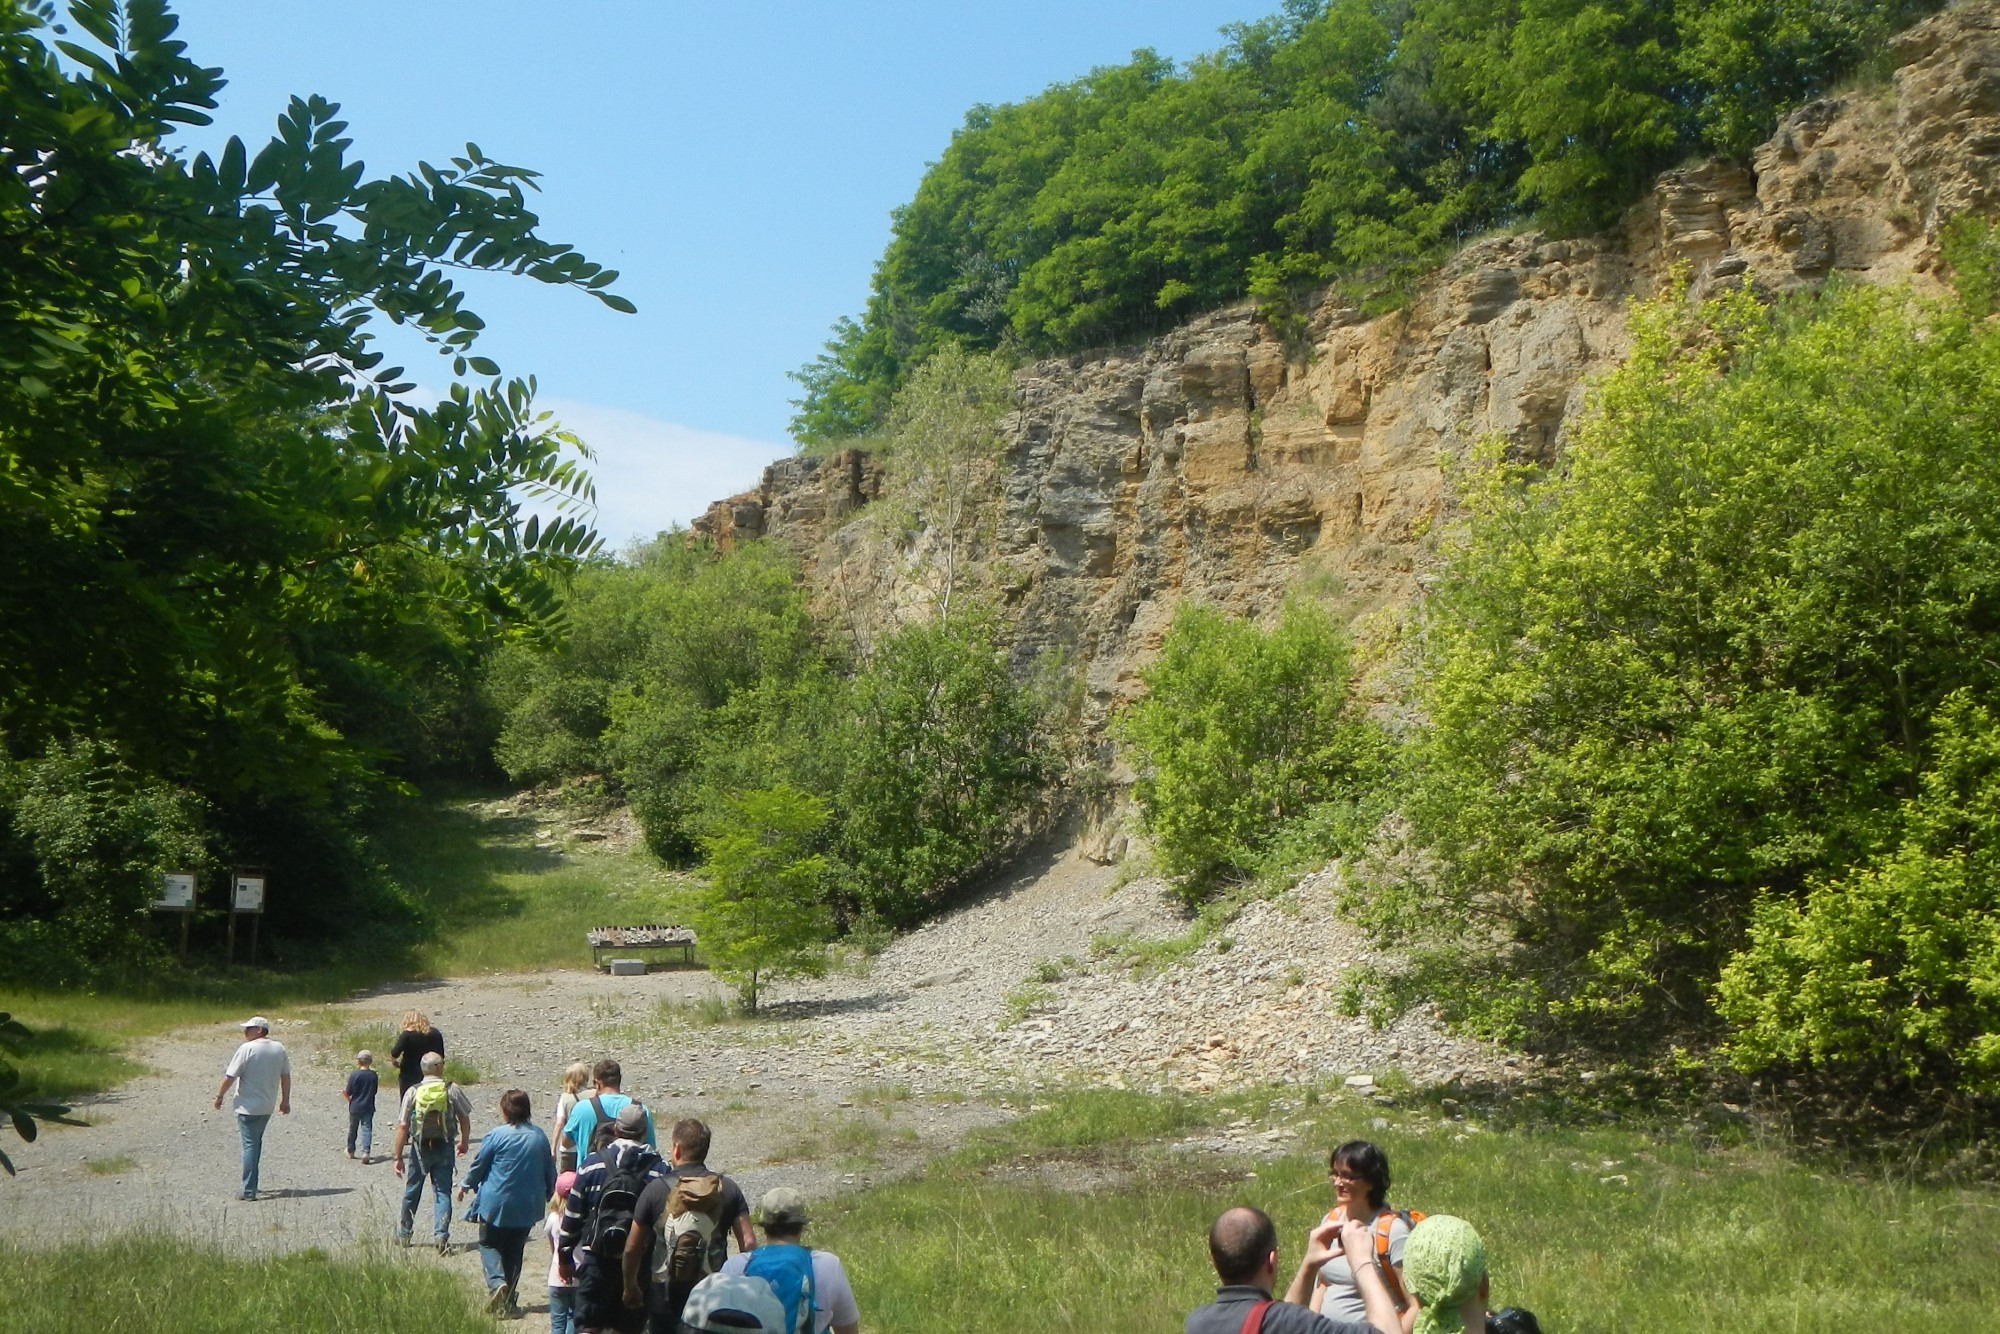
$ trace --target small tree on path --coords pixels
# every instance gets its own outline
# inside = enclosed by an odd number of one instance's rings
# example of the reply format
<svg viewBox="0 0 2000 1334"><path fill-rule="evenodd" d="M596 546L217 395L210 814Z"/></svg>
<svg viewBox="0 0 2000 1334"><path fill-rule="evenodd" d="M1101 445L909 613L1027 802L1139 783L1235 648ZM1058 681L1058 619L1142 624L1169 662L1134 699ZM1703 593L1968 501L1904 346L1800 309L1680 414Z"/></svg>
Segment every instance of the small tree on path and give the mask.
<svg viewBox="0 0 2000 1334"><path fill-rule="evenodd" d="M826 859L810 849L830 814L825 801L782 784L774 788L741 792L728 799L717 831L703 838L707 882L692 917L713 972L736 987L748 1011L756 1012L760 986L771 978L790 975L820 976L826 968L825 949L834 927L822 893L827 871Z"/></svg>

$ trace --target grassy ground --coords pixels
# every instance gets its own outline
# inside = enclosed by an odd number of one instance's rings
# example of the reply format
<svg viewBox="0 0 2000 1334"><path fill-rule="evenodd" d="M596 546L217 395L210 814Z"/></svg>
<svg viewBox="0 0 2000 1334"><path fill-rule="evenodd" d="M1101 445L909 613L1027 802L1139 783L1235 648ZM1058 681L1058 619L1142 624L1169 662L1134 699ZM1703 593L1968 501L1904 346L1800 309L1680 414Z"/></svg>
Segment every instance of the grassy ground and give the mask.
<svg viewBox="0 0 2000 1334"><path fill-rule="evenodd" d="M1849 1328L1884 1318L1934 1331L1985 1331L2000 1326L2000 1193L1809 1170L1775 1152L1752 1148L1717 1151L1620 1129L1479 1133L1450 1122L1403 1121L1382 1132L1369 1129L1374 1108L1341 1100L1312 1109L1314 1149L1244 1173L1241 1163L1140 1142L1256 1108L1105 1094L1060 1099L909 1180L838 1200L815 1226L814 1243L843 1254L868 1328L881 1334L934 1329L1140 1331L1172 1329L1213 1291L1204 1232L1219 1209L1241 1201L1265 1207L1281 1226L1281 1264L1297 1260L1304 1234L1328 1206L1324 1146L1357 1135L1381 1142L1393 1162L1396 1202L1430 1212L1460 1213L1481 1228L1491 1254L1494 1304L1528 1306L1549 1330L1794 1331L1809 1324Z"/></svg>
<svg viewBox="0 0 2000 1334"><path fill-rule="evenodd" d="M295 974L247 967L177 979L173 996L137 986L131 994L28 993L0 990L0 1011L11 1012L32 1030L32 1038L9 1055L33 1096L69 1099L109 1089L143 1071L128 1052L134 1042L186 1027L227 1024L256 1012L341 999L360 988L412 974L446 976L495 971L589 966L583 933L591 926L672 919L681 881L641 851L576 850L562 855L536 847L533 821L479 815L461 794L416 803L386 822L376 837L392 874L431 909L436 933L401 958L349 960L337 968ZM348 1045L386 1052L390 1035L386 1029Z"/></svg>
<svg viewBox="0 0 2000 1334"><path fill-rule="evenodd" d="M428 1334L493 1334L494 1321L476 1312L471 1291L456 1277L440 1270L383 1259L333 1261L315 1250L281 1258L249 1259L230 1257L178 1238L148 1236L38 1250L0 1249L0 1328L47 1334L233 1334L246 1330L281 1327L293 1334L356 1334L360 1331L422 1328Z"/></svg>
<svg viewBox="0 0 2000 1334"><path fill-rule="evenodd" d="M377 837L395 877L431 909L439 925L434 937L417 948L419 970L438 976L590 965L583 933L592 926L672 920L685 880L664 869L642 850L616 852L585 845L560 853L535 847L535 823L527 818L478 815L462 799L435 799L383 826Z"/></svg>
<svg viewBox="0 0 2000 1334"><path fill-rule="evenodd" d="M1760 1146L1720 1149L1628 1129L1482 1131L1475 1125L1391 1112L1341 1096L1306 1107L1269 1093L1210 1100L1155 1098L1104 1091L1054 1096L911 1179L828 1201L808 1239L843 1256L870 1334L956 1329L1124 1334L1172 1329L1213 1289L1203 1238L1214 1213L1234 1202L1260 1204L1278 1220L1286 1269L1328 1202L1323 1146L1359 1134L1383 1144L1394 1166L1398 1203L1472 1219L1488 1241L1495 1304L1527 1305L1551 1331L1791 1331L1889 1321L1931 1331L1990 1331L2000 1306L2000 1190L1922 1184L1860 1172L1816 1171ZM0 1328L56 1333L214 1334L281 1322L303 1334L405 1327L419 1310L423 1329L454 1334L492 1328L457 1277L369 1253L333 1260L315 1251L280 1259L229 1258L181 1238L149 1234L33 1252L0 1251ZM1205 1127L1233 1124L1238 1135L1305 1121L1306 1150L1255 1167L1178 1142Z"/></svg>

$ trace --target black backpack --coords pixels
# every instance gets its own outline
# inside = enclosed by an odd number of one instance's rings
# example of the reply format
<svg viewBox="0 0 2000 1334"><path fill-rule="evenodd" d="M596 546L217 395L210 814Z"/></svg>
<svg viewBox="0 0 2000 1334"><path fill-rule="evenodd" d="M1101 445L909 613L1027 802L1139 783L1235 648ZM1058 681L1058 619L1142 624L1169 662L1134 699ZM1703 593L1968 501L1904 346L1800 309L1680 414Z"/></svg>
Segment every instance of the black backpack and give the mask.
<svg viewBox="0 0 2000 1334"><path fill-rule="evenodd" d="M640 1194L654 1174L660 1160L656 1152L644 1144L632 1143L624 1151L606 1155L606 1173L583 1229L582 1244L602 1261L610 1262L622 1257L633 1223L633 1214Z"/></svg>
<svg viewBox="0 0 2000 1334"><path fill-rule="evenodd" d="M598 1153L616 1138L616 1125L614 1117L606 1113L600 1095L594 1094L587 1100L593 1109L595 1119L589 1141L585 1149L586 1156ZM640 1107L643 1111L643 1104L632 1098L627 1105Z"/></svg>

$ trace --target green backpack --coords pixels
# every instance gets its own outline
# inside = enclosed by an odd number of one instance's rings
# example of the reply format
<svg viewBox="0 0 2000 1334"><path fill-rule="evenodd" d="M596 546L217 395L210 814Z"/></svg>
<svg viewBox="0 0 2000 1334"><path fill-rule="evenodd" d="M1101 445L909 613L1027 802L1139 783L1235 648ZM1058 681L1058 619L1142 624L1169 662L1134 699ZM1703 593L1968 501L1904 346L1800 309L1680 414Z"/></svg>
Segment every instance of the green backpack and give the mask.
<svg viewBox="0 0 2000 1334"><path fill-rule="evenodd" d="M415 1140L422 1151L433 1151L449 1146L454 1128L450 1099L451 1084L442 1081L418 1085L411 1110Z"/></svg>

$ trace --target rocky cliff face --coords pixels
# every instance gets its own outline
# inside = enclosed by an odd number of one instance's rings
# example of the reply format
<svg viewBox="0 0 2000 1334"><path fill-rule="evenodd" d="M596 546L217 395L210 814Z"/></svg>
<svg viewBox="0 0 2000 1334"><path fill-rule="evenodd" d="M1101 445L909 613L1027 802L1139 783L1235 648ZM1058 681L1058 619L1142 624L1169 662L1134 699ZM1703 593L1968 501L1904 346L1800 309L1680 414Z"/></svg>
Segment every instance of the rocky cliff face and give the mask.
<svg viewBox="0 0 2000 1334"><path fill-rule="evenodd" d="M1060 646L1085 670L1095 719L1131 693L1181 600L1196 597L1241 614L1264 615L1301 579L1364 630L1417 597L1430 536L1451 509L1445 470L1476 440L1497 434L1529 456L1553 452L1592 375L1626 352L1626 307L1684 264L1697 294L1730 282L1775 294L1820 283L1836 272L1864 281L1931 283L1940 227L1956 214L2000 204L2000 0L1938 14L1898 39L1894 85L1821 100L1791 115L1747 167L1707 163L1666 174L1613 236L1561 241L1533 233L1493 236L1466 247L1398 313L1367 319L1328 293L1311 312L1305 343L1288 344L1248 306L1220 310L1142 346L1044 361L1022 370L984 563L1015 619L1022 658ZM854 515L882 494L883 475L866 456L849 451L821 462L787 459L768 470L758 490L717 504L695 526L722 541L777 535L802 549L822 595L879 612L909 604L920 550L863 539Z"/></svg>

